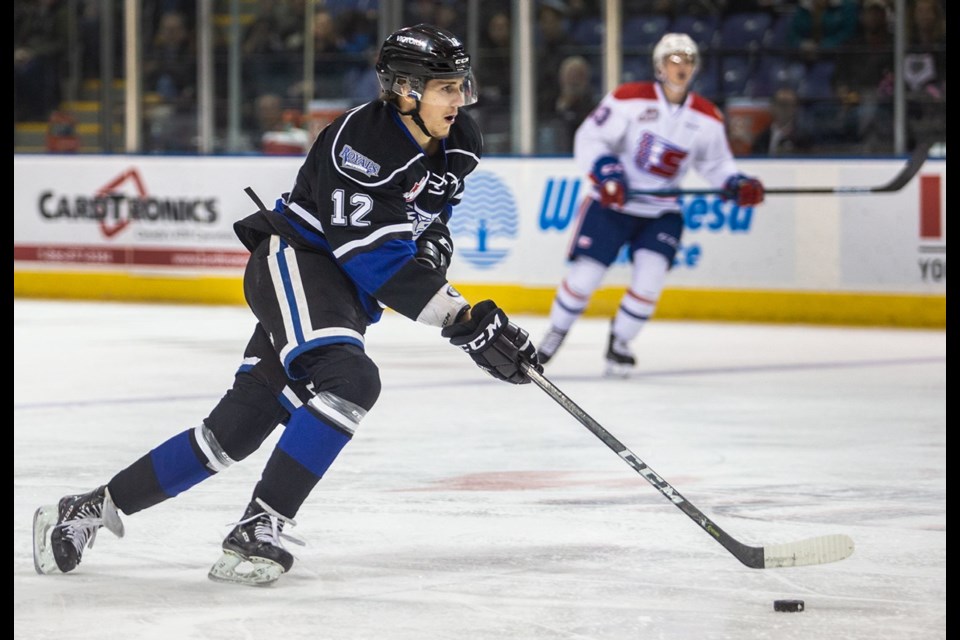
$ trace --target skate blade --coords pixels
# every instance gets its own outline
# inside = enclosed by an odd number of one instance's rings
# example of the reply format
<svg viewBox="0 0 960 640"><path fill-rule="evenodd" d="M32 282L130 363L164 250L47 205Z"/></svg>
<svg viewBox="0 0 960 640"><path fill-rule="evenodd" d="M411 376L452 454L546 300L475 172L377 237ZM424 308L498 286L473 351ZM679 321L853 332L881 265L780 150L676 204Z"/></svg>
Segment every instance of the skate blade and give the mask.
<svg viewBox="0 0 960 640"><path fill-rule="evenodd" d="M631 365L615 363L607 361L604 376L610 378L629 378L635 367Z"/></svg>
<svg viewBox="0 0 960 640"><path fill-rule="evenodd" d="M58 515L58 505L46 505L37 509L34 515L33 524L33 559L36 572L41 575L61 573L54 557L50 542L50 532L57 523Z"/></svg>
<svg viewBox="0 0 960 640"><path fill-rule="evenodd" d="M211 568L208 574L209 579L216 582L262 587L269 586L276 582L284 572L283 566L268 559L258 558L247 559L231 551L225 550L220 558Z"/></svg>

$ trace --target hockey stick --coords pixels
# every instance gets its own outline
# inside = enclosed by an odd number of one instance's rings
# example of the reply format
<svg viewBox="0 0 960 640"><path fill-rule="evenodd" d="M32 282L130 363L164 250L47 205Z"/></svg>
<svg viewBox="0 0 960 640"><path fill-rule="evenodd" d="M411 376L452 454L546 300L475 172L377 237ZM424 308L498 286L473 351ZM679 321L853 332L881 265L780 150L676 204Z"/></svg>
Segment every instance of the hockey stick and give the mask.
<svg viewBox="0 0 960 640"><path fill-rule="evenodd" d="M927 159L932 142L919 143L900 172L884 185L876 186L822 187L799 187L765 188L765 195L845 194L890 193L900 191L916 175ZM679 188L668 190L630 190L629 195L670 197L692 195L722 195L723 191L719 189L685 189Z"/></svg>
<svg viewBox="0 0 960 640"><path fill-rule="evenodd" d="M854 543L849 536L841 534L825 535L784 544L766 545L759 547L748 546L730 536L687 500L672 486L605 429L536 369L524 364L523 369L530 379L624 460L638 473L733 555L746 566L755 569L789 567L822 564L843 560L853 553Z"/></svg>

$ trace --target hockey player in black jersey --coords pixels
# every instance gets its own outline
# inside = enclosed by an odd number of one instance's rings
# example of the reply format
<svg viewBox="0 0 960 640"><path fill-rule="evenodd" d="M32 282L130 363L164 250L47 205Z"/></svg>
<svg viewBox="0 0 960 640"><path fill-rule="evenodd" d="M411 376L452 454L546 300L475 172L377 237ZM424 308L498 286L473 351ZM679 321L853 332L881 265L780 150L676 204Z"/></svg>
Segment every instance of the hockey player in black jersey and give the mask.
<svg viewBox="0 0 960 640"><path fill-rule="evenodd" d="M486 300L471 306L445 278L454 249L446 224L464 191L464 179L475 169L481 155L481 136L475 121L460 108L477 100L469 56L458 39L447 31L423 24L393 32L383 43L377 65L382 97L345 113L319 133L292 186L269 210L250 192L260 209L235 225L238 236L251 253L244 276L244 293L257 322L232 386L201 424L171 437L90 493L65 496L57 504L38 508L34 518L34 557L37 573L62 573L74 570L102 527L122 537L121 513L130 515L171 498L253 453L280 423L285 427L242 516L223 541L222 554L209 571L211 580L268 586L291 568L294 558L281 541L298 510L379 398L379 369L364 351L364 334L387 307L412 320L434 326L492 376L516 385L529 382L524 365L542 371L527 332L513 324L494 302Z"/></svg>

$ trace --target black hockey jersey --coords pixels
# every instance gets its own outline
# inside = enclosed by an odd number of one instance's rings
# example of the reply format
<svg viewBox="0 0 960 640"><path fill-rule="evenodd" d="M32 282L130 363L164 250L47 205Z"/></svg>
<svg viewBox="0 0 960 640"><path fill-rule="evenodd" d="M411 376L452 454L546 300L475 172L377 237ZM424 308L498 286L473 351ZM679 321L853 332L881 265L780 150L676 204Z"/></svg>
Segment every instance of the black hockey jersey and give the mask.
<svg viewBox="0 0 960 640"><path fill-rule="evenodd" d="M325 252L332 256L358 289L373 323L379 319L383 305L415 320L431 298L447 283L444 275L415 261L415 241L428 227L450 238L445 224L463 195L465 178L475 169L481 156L482 139L476 122L462 109L438 153L428 157L410 134L393 105L377 100L346 112L321 131L299 171L293 189L276 203L274 211L261 211L236 224L237 235L251 251L263 232L278 234L294 246Z"/></svg>

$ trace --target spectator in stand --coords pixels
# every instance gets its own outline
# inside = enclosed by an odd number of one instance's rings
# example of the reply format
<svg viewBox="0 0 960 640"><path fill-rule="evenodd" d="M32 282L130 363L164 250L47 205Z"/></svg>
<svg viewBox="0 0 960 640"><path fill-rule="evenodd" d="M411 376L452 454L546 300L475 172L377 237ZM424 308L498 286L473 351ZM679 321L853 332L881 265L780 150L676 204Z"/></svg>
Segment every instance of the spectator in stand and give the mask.
<svg viewBox="0 0 960 640"><path fill-rule="evenodd" d="M189 29L186 16L178 11L169 11L160 16L156 31L150 44L145 48L143 70L146 91L158 94L163 101L172 104L187 100L192 100L196 92L196 50L192 33Z"/></svg>
<svg viewBox="0 0 960 640"><path fill-rule="evenodd" d="M148 134L145 139L148 151L163 152L196 151L196 49L193 34L189 28L187 16L179 11L167 11L160 16L154 36L144 52L143 74L145 92L156 96L157 102L147 114Z"/></svg>
<svg viewBox="0 0 960 640"><path fill-rule="evenodd" d="M267 10L272 11L273 15L277 21L279 27L279 31L284 42L284 46L288 51L297 53L302 56L306 34L305 29L305 22L307 0L285 0L275 3L270 0L263 0L267 5Z"/></svg>
<svg viewBox="0 0 960 640"><path fill-rule="evenodd" d="M772 119L769 125L757 135L753 142L751 151L752 155L783 156L799 154L807 152L812 148L812 138L809 127L803 118L796 89L784 85L775 91L771 104Z"/></svg>
<svg viewBox="0 0 960 640"><path fill-rule="evenodd" d="M294 74L297 64L297 56L287 50L278 18L271 12L264 12L257 15L246 30L241 44L242 58L243 85L249 97L269 93L286 93L288 87L297 81Z"/></svg>
<svg viewBox="0 0 960 640"><path fill-rule="evenodd" d="M314 13L314 43L315 65L314 69L315 81L314 93L315 97L336 98L342 97L343 92L343 73L341 67L344 60L344 41L340 34L338 25L330 10L320 8Z"/></svg>
<svg viewBox="0 0 960 640"><path fill-rule="evenodd" d="M314 85L311 97L320 98L342 98L344 94L344 62L346 58L344 51L344 42L333 14L323 7L317 9L314 15L313 43L314 51ZM293 84L288 92L291 97L302 99L307 91L303 81L302 48L296 66L298 72L297 77L302 79Z"/></svg>
<svg viewBox="0 0 960 640"><path fill-rule="evenodd" d="M369 60L376 60L376 54L370 56L369 51L378 49L376 15L371 15L367 12L356 9L344 9L337 16L338 27L342 40L343 51L349 54L357 55L356 59L351 61L351 66L366 69L370 67Z"/></svg>
<svg viewBox="0 0 960 640"><path fill-rule="evenodd" d="M512 66L511 51L511 21L507 11L497 11L491 15L481 36L477 74L478 84L483 90L483 103L509 107Z"/></svg>
<svg viewBox="0 0 960 640"><path fill-rule="evenodd" d="M788 36L789 43L801 52L805 60L812 61L820 59L824 51L832 51L848 42L857 33L860 5L858 0L799 0L798 5L794 12Z"/></svg>
<svg viewBox="0 0 960 640"><path fill-rule="evenodd" d="M836 138L857 144L864 153L892 151L893 127L892 99L893 93L894 42L888 19L888 5L886 0L864 0L860 13L858 33L838 52L834 82L835 92L840 104L838 115Z"/></svg>
<svg viewBox="0 0 960 640"><path fill-rule="evenodd" d="M301 127L302 117L300 111L286 107L284 100L280 95L268 93L258 96L254 102L256 123L250 132L250 140L249 149L268 155L302 155L308 151L310 142L309 132Z"/></svg>
<svg viewBox="0 0 960 640"><path fill-rule="evenodd" d="M483 93L483 97L471 111L480 123L484 133L485 152L490 153L506 153L510 151L512 59L511 19L507 10L495 10L487 20L486 27L480 35L480 44L476 58L476 74L478 85Z"/></svg>
<svg viewBox="0 0 960 640"><path fill-rule="evenodd" d="M377 98L381 89L375 67L379 52L378 48L372 46L364 54L369 64L364 68L353 65L346 71L344 81L350 107L358 106Z"/></svg>
<svg viewBox="0 0 960 640"><path fill-rule="evenodd" d="M557 153L570 154L573 150L573 142L576 131L585 118L597 104L598 100L593 91L591 66L584 57L576 55L565 58L560 65L559 74L560 89L554 116L557 122L560 135L556 149Z"/></svg>
<svg viewBox="0 0 960 640"><path fill-rule="evenodd" d="M566 57L564 50L569 42L566 18L567 6L563 0L540 0L538 4L536 32L536 48L537 54L535 70L536 76L536 112L541 151L551 152L549 141L555 133L549 124L553 119L559 94L559 69L561 61Z"/></svg>
<svg viewBox="0 0 960 640"><path fill-rule="evenodd" d="M47 121L54 110L58 109L61 98L60 80L67 39L67 13L65 4L60 0L36 0L30 1L18 0L14 5L14 121Z"/></svg>
<svg viewBox="0 0 960 640"><path fill-rule="evenodd" d="M919 141L946 141L946 35L945 8L941 0L914 0L908 6L908 37L907 52L904 58L904 78L907 94L907 124L908 144L911 149Z"/></svg>
<svg viewBox="0 0 960 640"><path fill-rule="evenodd" d="M459 33L466 33L466 28L465 23L466 11L459 11L456 3L451 0L437 1L434 12L434 23L437 27L453 31Z"/></svg>

